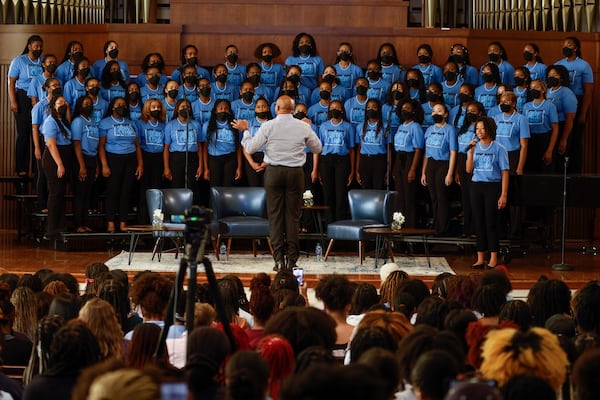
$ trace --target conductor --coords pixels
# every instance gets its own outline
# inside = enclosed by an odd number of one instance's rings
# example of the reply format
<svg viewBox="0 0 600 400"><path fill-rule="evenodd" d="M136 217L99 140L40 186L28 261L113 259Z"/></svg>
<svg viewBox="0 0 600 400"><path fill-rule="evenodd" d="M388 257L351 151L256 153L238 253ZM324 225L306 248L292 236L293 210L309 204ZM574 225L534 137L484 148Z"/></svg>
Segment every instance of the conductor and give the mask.
<svg viewBox="0 0 600 400"><path fill-rule="evenodd" d="M264 161L267 165L264 177L264 183L266 194L270 236L274 251L275 271L285 268L295 268L299 255L299 242L300 214L302 203L302 194L304 186L304 177L303 166L306 159L305 146L313 153L320 153L322 148L321 142L308 123L294 118L292 114L294 107L294 100L290 97L285 95L277 98L275 111L277 115L275 119L265 122L259 129L253 137L248 130L248 123L244 120L234 120L231 126L243 132L242 145L249 154L253 154L264 146Z"/></svg>

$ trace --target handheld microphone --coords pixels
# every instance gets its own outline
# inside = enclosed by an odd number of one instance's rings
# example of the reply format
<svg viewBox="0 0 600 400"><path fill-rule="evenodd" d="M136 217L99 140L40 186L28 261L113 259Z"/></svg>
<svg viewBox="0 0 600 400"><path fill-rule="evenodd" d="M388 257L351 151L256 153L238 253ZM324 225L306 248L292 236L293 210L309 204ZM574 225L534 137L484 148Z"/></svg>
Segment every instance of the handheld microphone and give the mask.
<svg viewBox="0 0 600 400"><path fill-rule="evenodd" d="M476 146L476 145L479 141L479 139L475 139L475 143L473 143L469 144L466 150L468 151L472 149L472 148Z"/></svg>

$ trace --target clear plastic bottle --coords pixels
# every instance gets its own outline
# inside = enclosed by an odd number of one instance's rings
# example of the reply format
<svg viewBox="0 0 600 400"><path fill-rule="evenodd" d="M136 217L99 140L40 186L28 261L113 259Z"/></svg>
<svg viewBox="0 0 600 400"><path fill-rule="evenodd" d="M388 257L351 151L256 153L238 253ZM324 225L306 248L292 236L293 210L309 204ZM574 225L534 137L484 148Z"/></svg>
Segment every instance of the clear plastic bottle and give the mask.
<svg viewBox="0 0 600 400"><path fill-rule="evenodd" d="M226 247L225 242L221 242L221 244L219 248L219 251L221 259L225 258L227 253L227 245Z"/></svg>
<svg viewBox="0 0 600 400"><path fill-rule="evenodd" d="M316 261L318 262L322 262L322 247L320 243L318 242L315 248Z"/></svg>

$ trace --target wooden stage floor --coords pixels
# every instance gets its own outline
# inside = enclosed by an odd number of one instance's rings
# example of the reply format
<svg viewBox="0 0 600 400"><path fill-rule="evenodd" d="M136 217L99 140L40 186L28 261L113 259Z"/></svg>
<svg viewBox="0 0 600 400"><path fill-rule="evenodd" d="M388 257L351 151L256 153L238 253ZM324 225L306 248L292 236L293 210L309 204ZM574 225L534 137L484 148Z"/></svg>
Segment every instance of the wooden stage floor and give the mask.
<svg viewBox="0 0 600 400"><path fill-rule="evenodd" d="M20 242L16 241L16 231L8 230L0 230L0 273L11 272L18 274L33 273L39 269L46 268L73 274L82 284L85 280L84 273L86 265L92 262L104 262L119 253L123 247L93 251L74 251L54 250L47 242L40 245L26 238L22 238ZM550 278L565 280L571 289L577 289L591 279L600 279L600 255L594 256L588 252L582 255L581 246L591 247L591 243L572 241L567 243L566 261L574 266L574 271L552 271L552 265L560 262L559 244L555 243L555 249L549 252L538 246L533 245L527 249L526 254L520 249L511 250L512 259L507 265L509 276L515 289L528 289L543 274ZM445 256L449 264L457 274L469 274L474 272L470 267L474 260L474 250L471 246L459 247L455 245L433 245L431 249L432 256ZM373 283L379 288L379 271L373 268L373 274L351 275L354 280ZM313 288L318 276L305 276L309 286ZM240 276L247 286L252 274L241 274ZM352 245L348 245L346 255L351 255ZM432 279L426 277L425 281L430 284ZM199 276L199 281L205 281L204 276Z"/></svg>

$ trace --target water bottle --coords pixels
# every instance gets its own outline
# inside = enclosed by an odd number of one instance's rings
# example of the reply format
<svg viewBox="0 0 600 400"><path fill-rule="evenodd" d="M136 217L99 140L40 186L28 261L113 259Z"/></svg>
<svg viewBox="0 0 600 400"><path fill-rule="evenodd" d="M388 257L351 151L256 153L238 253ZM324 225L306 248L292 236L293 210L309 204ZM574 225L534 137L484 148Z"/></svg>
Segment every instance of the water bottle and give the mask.
<svg viewBox="0 0 600 400"><path fill-rule="evenodd" d="M224 242L222 242L219 248L219 251L221 259L225 258L227 253L227 248Z"/></svg>
<svg viewBox="0 0 600 400"><path fill-rule="evenodd" d="M322 260L322 248L320 243L318 242L316 245L315 252L316 256L316 260L317 262L321 262Z"/></svg>

